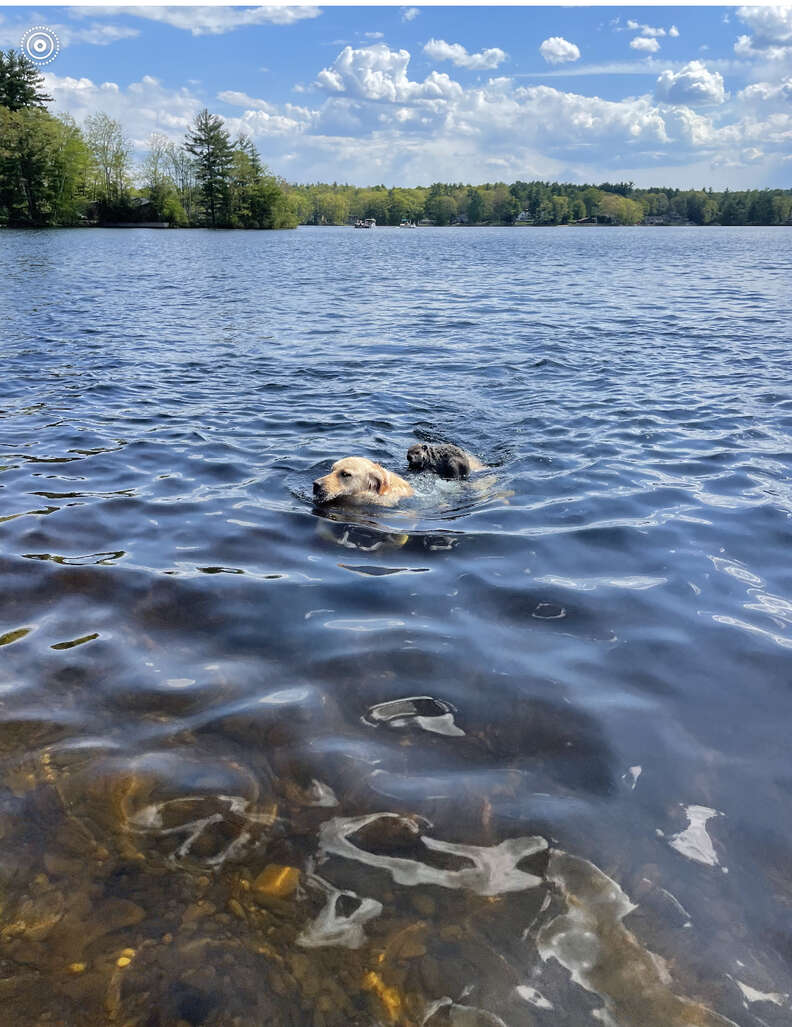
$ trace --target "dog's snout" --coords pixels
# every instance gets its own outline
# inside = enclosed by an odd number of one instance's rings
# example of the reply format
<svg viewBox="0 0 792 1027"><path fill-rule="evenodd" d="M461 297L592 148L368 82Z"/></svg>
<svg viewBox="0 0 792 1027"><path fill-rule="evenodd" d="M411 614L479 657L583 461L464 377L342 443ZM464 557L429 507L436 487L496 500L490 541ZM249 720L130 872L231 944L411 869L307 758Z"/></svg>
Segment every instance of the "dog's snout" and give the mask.
<svg viewBox="0 0 792 1027"><path fill-rule="evenodd" d="M323 492L323 486L321 481L322 480L318 479L313 482L313 492L315 496Z"/></svg>

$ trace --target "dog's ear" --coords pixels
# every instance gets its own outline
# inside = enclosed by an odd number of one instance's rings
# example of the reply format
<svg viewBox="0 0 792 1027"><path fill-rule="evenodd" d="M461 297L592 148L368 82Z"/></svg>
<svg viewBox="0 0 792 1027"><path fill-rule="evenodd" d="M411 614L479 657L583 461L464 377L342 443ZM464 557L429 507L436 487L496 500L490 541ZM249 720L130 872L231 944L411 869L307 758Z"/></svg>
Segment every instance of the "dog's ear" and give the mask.
<svg viewBox="0 0 792 1027"><path fill-rule="evenodd" d="M375 491L381 496L387 490L387 484L384 469L377 467L376 470L370 472L369 477L369 488Z"/></svg>

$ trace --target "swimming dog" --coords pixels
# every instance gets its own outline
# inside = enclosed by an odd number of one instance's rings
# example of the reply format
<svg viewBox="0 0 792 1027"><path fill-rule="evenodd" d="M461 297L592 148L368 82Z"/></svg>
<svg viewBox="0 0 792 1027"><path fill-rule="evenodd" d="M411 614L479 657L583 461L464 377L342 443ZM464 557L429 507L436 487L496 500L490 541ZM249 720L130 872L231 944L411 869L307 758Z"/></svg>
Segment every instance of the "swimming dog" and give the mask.
<svg viewBox="0 0 792 1027"><path fill-rule="evenodd" d="M413 489L405 480L369 459L360 457L348 457L337 461L333 465L329 474L315 480L313 484L314 499L319 503L326 503L338 500L344 500L350 502L390 506L397 504L399 500L414 495Z"/></svg>
<svg viewBox="0 0 792 1027"><path fill-rule="evenodd" d="M451 444L440 444L418 443L410 447L407 452L407 459L411 470L418 471L428 470L434 472L442 478L453 479L465 478L473 471L482 470L485 466L474 456Z"/></svg>

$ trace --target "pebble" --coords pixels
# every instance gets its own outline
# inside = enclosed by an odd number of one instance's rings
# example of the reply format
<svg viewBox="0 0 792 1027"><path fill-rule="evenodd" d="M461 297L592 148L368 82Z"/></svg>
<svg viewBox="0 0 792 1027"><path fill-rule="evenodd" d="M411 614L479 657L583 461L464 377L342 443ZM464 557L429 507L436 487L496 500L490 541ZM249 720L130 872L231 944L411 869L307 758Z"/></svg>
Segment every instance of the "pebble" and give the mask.
<svg viewBox="0 0 792 1027"><path fill-rule="evenodd" d="M300 872L297 868L275 864L270 864L258 874L253 883L253 889L256 894L281 898L291 895L297 888L300 878Z"/></svg>
<svg viewBox="0 0 792 1027"><path fill-rule="evenodd" d="M430 917L434 915L436 911L436 902L431 896L417 892L412 897L412 904L416 911L423 916Z"/></svg>
<svg viewBox="0 0 792 1027"><path fill-rule="evenodd" d="M246 918L244 910L238 900L231 898L228 903L228 907L231 912L240 919L245 920Z"/></svg>

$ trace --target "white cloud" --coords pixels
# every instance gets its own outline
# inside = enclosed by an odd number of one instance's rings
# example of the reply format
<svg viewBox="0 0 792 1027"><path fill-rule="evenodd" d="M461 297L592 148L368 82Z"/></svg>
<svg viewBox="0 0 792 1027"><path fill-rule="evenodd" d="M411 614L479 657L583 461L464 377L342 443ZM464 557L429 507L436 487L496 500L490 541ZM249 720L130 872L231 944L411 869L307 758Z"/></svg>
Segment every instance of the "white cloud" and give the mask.
<svg viewBox="0 0 792 1027"><path fill-rule="evenodd" d="M73 12L83 14L100 12L107 16L123 14L163 23L190 32L194 36L223 34L245 27L262 24L289 25L303 19L317 17L321 12L320 8L312 6L295 7L282 6L235 7L141 6L126 7L72 8Z"/></svg>
<svg viewBox="0 0 792 1027"><path fill-rule="evenodd" d="M648 37L664 37L666 34L666 30L661 27L654 27L647 25L643 25L633 20L628 20L626 24L626 29L633 31L640 30L641 35Z"/></svg>
<svg viewBox="0 0 792 1027"><path fill-rule="evenodd" d="M546 62L552 64L558 64L577 61L581 56L579 48L575 44L568 41L562 37L550 37L544 40L540 46L539 51Z"/></svg>
<svg viewBox="0 0 792 1027"><path fill-rule="evenodd" d="M289 145L294 145L295 136L309 128L314 119L312 113L303 108L292 108L292 112L304 115L299 117L292 117L285 115L272 114L261 109L247 110L240 116L225 119L225 127L233 136L246 135L254 139L265 137L282 136L288 140Z"/></svg>
<svg viewBox="0 0 792 1027"><path fill-rule="evenodd" d="M649 38L661 38L667 35L675 38L680 35L678 28L672 24L667 30L663 27L657 27L640 23L632 19L627 20L622 26L618 17L610 23L616 32L627 31L637 32L642 36Z"/></svg>
<svg viewBox="0 0 792 1027"><path fill-rule="evenodd" d="M656 53L661 48L656 38L652 37L639 36L630 41L630 47L641 52Z"/></svg>
<svg viewBox="0 0 792 1027"><path fill-rule="evenodd" d="M88 26L77 28L73 26L48 22L48 26L54 31L63 47L83 43L94 45L108 45L121 39L138 37L141 33L138 29L95 22ZM7 23L0 18L0 46L18 48L23 33L31 27L30 19L23 22Z"/></svg>
<svg viewBox="0 0 792 1027"><path fill-rule="evenodd" d="M317 85L332 93L344 93L360 99L401 103L412 100L462 96L461 86L443 73L433 72L421 83L409 80L406 72L411 57L407 50L391 51L387 45L381 43L357 50L347 45L337 57L332 67L323 69L317 77Z"/></svg>
<svg viewBox="0 0 792 1027"><path fill-rule="evenodd" d="M642 142L652 147L669 140L662 114L645 98L621 101L609 101L561 91L548 86L541 86L514 89L513 96L518 105L513 118L515 129L519 123L526 136L536 135L550 145L551 151L563 144L570 144L584 148L618 138L622 144L630 145Z"/></svg>
<svg viewBox="0 0 792 1027"><path fill-rule="evenodd" d="M470 55L462 45L448 43L443 40L430 39L424 47L424 54L435 60L450 60L454 65L472 70L489 70L497 68L508 56L504 51L498 48L491 48Z"/></svg>
<svg viewBox="0 0 792 1027"><path fill-rule="evenodd" d="M217 99L232 106L241 107L273 113L276 109L273 105L262 99L254 98L243 92L233 91L223 91L217 94Z"/></svg>
<svg viewBox="0 0 792 1027"><path fill-rule="evenodd" d="M372 39L376 40L384 38L384 33L377 31L372 32L368 32L364 33L364 36L369 39Z"/></svg>
<svg viewBox="0 0 792 1027"><path fill-rule="evenodd" d="M125 90L112 82L96 83L88 78L61 77L46 70L43 74L45 89L54 98L53 109L57 112L68 112L80 123L89 115L101 111L120 121L135 149L142 150L152 132L160 132L179 141L205 103L185 88L173 89L166 88L154 77L145 74L139 81L131 83Z"/></svg>
<svg viewBox="0 0 792 1027"><path fill-rule="evenodd" d="M740 7L737 12L738 17L749 26L753 33L758 46L770 46L780 43L792 42L792 6L758 6L754 7Z"/></svg>
<svg viewBox="0 0 792 1027"><path fill-rule="evenodd" d="M420 13L420 9L413 7L409 7L405 8L402 8L402 21L407 22L414 20Z"/></svg>
<svg viewBox="0 0 792 1027"><path fill-rule="evenodd" d="M754 106L771 104L780 106L782 109L788 105L792 105L792 77L787 77L779 83L759 82L751 84L737 94L738 98L742 103Z"/></svg>
<svg viewBox="0 0 792 1027"><path fill-rule="evenodd" d="M773 61L784 60L792 56L792 6L760 6L756 7L740 7L737 11L737 15L751 30L753 35L740 35L734 46L734 51L739 56L751 58L761 58Z"/></svg>
<svg viewBox="0 0 792 1027"><path fill-rule="evenodd" d="M782 167L792 141L792 79L753 82L727 102L722 77L735 60L681 65L634 57L631 65L658 78L655 94L608 100L541 85L524 86L510 77L497 75L467 88L437 71L417 82L409 77L410 53L380 43L358 49L347 45L317 77L323 92L314 107L277 103L232 89L216 94L234 113L224 119L232 136L242 131L259 142L270 166L297 181L336 179L361 183L426 184L432 181L562 177L574 181L599 181L617 174L643 184L662 183L686 187L710 180L714 186L744 187L783 181ZM81 120L100 109L120 120L140 151L154 130L180 141L206 100L199 85L171 90L150 75L128 85L47 74L45 83L59 111L68 111ZM543 74L567 73L563 67Z"/></svg>
<svg viewBox="0 0 792 1027"><path fill-rule="evenodd" d="M703 106L723 103L726 97L723 78L718 71L710 71L703 61L694 60L690 62L680 71L676 73L666 69L659 77L655 87L655 98L662 102L694 106Z"/></svg>
<svg viewBox="0 0 792 1027"><path fill-rule="evenodd" d="M647 75L658 74L666 69L681 70L686 66L686 61L671 61L665 58L649 56L640 59L637 55L633 59L617 60L596 64L584 64L551 70L516 74L515 78L545 79L577 77L589 77L597 75ZM727 74L743 75L749 67L746 62L729 59L713 59L708 60L708 66Z"/></svg>
<svg viewBox="0 0 792 1027"><path fill-rule="evenodd" d="M734 45L734 51L737 56L747 58L759 58L772 61L783 61L792 56L792 46L783 46L761 45L757 46L754 37L746 35L740 35Z"/></svg>

